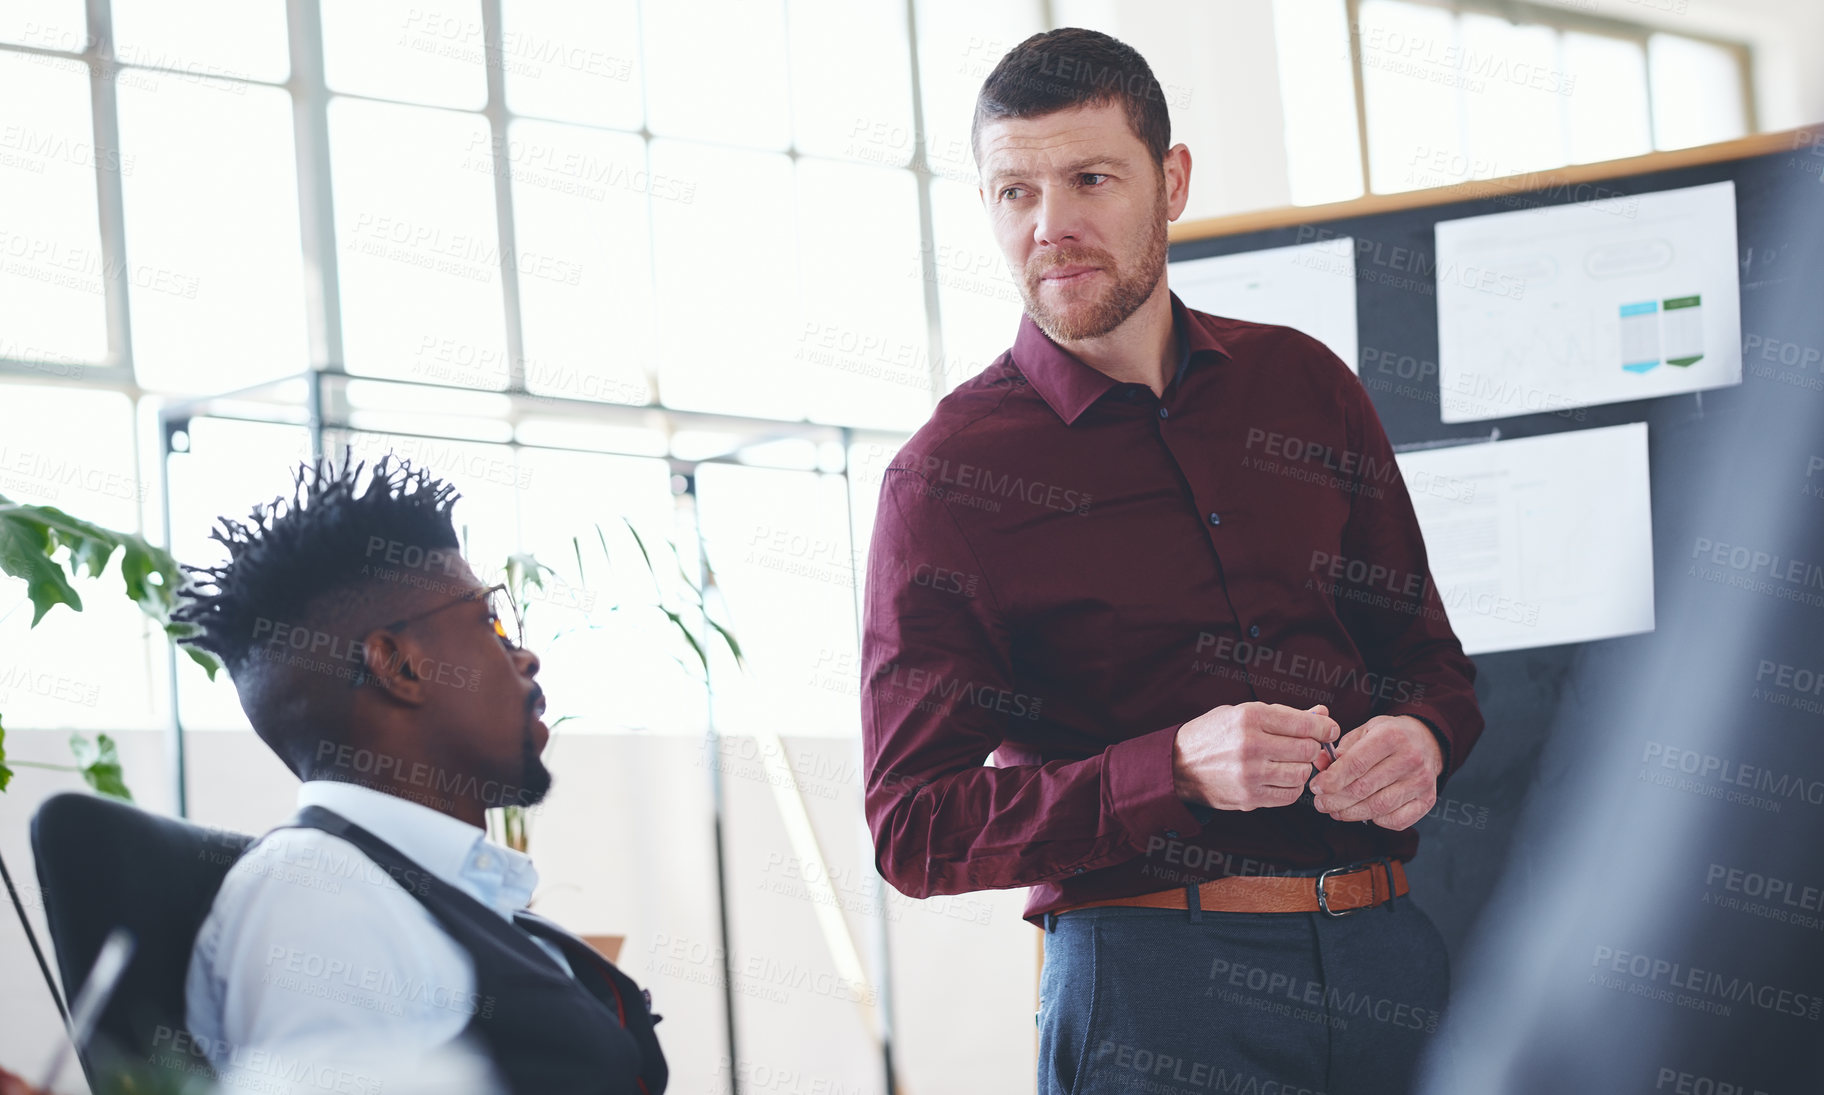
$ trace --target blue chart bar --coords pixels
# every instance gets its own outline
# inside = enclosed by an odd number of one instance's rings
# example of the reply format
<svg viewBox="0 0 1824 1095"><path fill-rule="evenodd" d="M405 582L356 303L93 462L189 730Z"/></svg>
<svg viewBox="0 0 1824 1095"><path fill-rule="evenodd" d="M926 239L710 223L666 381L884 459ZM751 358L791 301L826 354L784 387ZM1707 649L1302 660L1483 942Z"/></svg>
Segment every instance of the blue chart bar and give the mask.
<svg viewBox="0 0 1824 1095"><path fill-rule="evenodd" d="M1658 301L1647 301L1620 305L1619 333L1622 367L1626 370L1642 374L1660 364L1659 334L1657 318Z"/></svg>

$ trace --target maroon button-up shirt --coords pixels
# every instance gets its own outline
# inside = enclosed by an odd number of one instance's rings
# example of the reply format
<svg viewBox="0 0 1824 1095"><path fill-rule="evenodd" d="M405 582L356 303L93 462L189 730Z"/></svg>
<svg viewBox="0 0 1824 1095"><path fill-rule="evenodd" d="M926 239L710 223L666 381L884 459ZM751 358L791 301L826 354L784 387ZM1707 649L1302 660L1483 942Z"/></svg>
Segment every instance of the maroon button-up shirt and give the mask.
<svg viewBox="0 0 1824 1095"><path fill-rule="evenodd" d="M1417 834L1331 819L1309 803L1239 813L1184 803L1174 792L1171 754L1179 725L1213 708L1256 700L1305 708L1323 702L1346 734L1377 713L1415 715L1438 735L1448 774L1458 768L1484 725L1471 688L1476 670L1451 630L1433 581L1408 492L1370 398L1356 376L1319 341L1289 328L1222 318L1187 309L1171 297L1183 358L1162 399L1082 364L1024 318L1013 349L946 397L885 471L868 565L861 678L867 813L882 876L911 897L1030 885L1027 919L1079 902L1151 892L1210 878L1413 856Z"/></svg>

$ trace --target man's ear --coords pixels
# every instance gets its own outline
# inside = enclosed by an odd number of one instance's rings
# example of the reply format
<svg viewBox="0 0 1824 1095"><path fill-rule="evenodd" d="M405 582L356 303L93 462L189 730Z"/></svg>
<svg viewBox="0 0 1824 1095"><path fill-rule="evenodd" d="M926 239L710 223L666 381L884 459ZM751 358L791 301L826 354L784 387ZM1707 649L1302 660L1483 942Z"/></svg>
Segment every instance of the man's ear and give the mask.
<svg viewBox="0 0 1824 1095"><path fill-rule="evenodd" d="M1186 145L1180 142L1166 151L1163 164L1164 183L1166 190L1168 221L1176 221L1183 212L1188 203L1189 183L1191 172L1191 156Z"/></svg>
<svg viewBox="0 0 1824 1095"><path fill-rule="evenodd" d="M412 668L413 663L421 658L423 652L410 639L386 630L375 630L363 639L362 648L365 683L383 690L403 704L416 706L424 702L426 684Z"/></svg>

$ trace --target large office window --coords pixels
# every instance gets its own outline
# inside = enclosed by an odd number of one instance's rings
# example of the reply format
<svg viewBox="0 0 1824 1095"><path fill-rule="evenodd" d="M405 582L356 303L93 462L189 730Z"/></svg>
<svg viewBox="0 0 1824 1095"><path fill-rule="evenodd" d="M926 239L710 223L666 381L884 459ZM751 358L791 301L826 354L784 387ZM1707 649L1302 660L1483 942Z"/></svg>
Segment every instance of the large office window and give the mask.
<svg viewBox="0 0 1824 1095"><path fill-rule="evenodd" d="M1738 43L1664 31L1591 14L1580 6L1461 0L1274 0L1292 196L1295 204L1312 204L1516 174L1746 136L1754 128L1748 49Z"/></svg>
<svg viewBox="0 0 1824 1095"><path fill-rule="evenodd" d="M975 88L1001 53L1042 26L1037 0L983 6L958 0L719 0L702 3L403 0L31 0L0 11L0 348L13 475L0 491L129 527L158 528L157 406L328 366L362 377L445 387L349 386L352 430L327 439L368 459L395 450L455 479L465 492L457 514L480 567L527 549L592 588L533 604L530 617L555 645L546 671L582 715L570 729L699 729L703 713L660 611L688 603L689 590L629 579L625 517L661 552L678 539L692 569L699 526L717 582L716 603L745 640L752 678L729 680L719 720L736 728L788 706L815 732L852 733L856 556L831 454L789 455L773 468L716 467L698 478L699 512L680 525L663 454L683 436L661 423L638 431L507 415L498 391L905 432L1006 346L1020 309L977 203L967 133ZM282 494L312 444L298 424L197 420L171 470L173 548L183 561L214 561L209 524ZM162 726L171 703L157 638L145 632L99 706L11 705L12 725ZM246 725L230 688L179 664L180 716L193 729ZM134 486L131 504L54 473L82 458ZM75 419L109 430L109 447L53 425ZM460 421L463 443L425 438ZM878 476L852 488L866 509ZM712 454L723 439L707 434L689 442ZM57 629L77 644L88 618ZM564 452L600 443L624 456Z"/></svg>
<svg viewBox="0 0 1824 1095"><path fill-rule="evenodd" d="M925 361L931 332L919 281L920 179L911 169L911 74L903 0L574 6L506 0L498 46L489 46L479 3L406 4L324 0L323 38L345 354L351 372L504 388L518 375L531 392L717 412L907 428L922 420L936 392L928 370L893 365L892 351ZM864 138L875 131L902 135L896 152ZM503 102L490 104L489 69L498 72ZM488 109L508 117L504 134L489 125Z"/></svg>
<svg viewBox="0 0 1824 1095"><path fill-rule="evenodd" d="M7 419L33 426L5 439L21 468L0 492L156 529L157 405L330 365L359 377L440 384L404 399L384 384L350 391L357 431L341 439L371 458L390 445L467 482L462 511L488 564L519 548L570 555L570 541L639 511L656 541L703 532L725 607L749 625L751 665L779 677L814 724L836 731L853 710L827 683L845 655L785 626L835 627L831 595L851 596L877 477L855 483L856 534L832 518L827 454L701 476L694 524L673 526L664 409L821 422L902 433L1006 346L1021 308L978 203L968 129L974 94L998 58L1045 22L1037 0L710 0L694 4L530 0L25 0L0 6L0 345ZM1407 0L1275 0L1293 200L1314 203L1734 137L1752 126L1745 51L1726 42L1649 30L1565 6ZM275 497L311 446L296 426L203 425L173 482L175 547L185 560L214 559L208 521ZM535 395L659 407L658 425L619 431L562 420L508 422L500 392L515 384ZM155 641L109 700L116 725L161 725L168 702ZM181 669L191 725L241 725L233 697ZM700 717L687 703L624 704L584 725L658 727ZM722 714L738 722L781 700L751 682L733 686ZM88 433L39 429L60 420L137 433L138 446L83 448ZM466 448L417 440L437 416L463 421ZM104 464L112 479L47 473L51 458ZM549 451L599 443L623 454L570 462ZM138 501L129 509L90 482L131 482ZM615 683L576 672L577 689L605 695ZM574 651L610 640L566 636ZM586 500L545 513L554 497Z"/></svg>

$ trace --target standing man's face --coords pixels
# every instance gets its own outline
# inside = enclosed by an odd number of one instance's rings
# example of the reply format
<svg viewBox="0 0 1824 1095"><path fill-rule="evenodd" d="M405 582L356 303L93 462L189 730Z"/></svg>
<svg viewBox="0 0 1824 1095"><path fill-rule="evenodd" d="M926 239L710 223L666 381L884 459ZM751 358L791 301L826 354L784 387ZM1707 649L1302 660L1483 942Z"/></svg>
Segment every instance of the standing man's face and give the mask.
<svg viewBox="0 0 1824 1095"><path fill-rule="evenodd" d="M1181 143L1168 150L1162 167L1154 163L1117 102L1080 107L1032 118L1004 118L982 124L980 134L981 194L996 239L1020 287L1027 312L1054 341L1065 342L1102 337L1117 328L1162 285L1166 265L1167 224L1182 213L1188 193L1189 153Z"/></svg>

